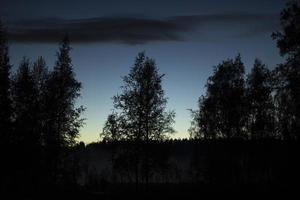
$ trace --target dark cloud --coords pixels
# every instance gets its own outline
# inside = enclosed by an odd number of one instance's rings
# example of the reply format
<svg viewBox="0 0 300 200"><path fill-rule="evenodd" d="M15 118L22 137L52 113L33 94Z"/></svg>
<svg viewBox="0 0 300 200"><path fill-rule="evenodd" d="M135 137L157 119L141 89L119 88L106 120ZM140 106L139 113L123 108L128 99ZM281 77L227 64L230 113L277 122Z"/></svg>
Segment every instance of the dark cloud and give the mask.
<svg viewBox="0 0 300 200"><path fill-rule="evenodd" d="M234 38L247 38L261 35L266 34L270 36L272 32L276 31L279 27L279 14L254 14L236 13L231 14L226 14L204 15L200 15L178 16L169 18L169 21L175 23L179 26L186 27L195 31L200 34L198 39L202 40L217 41L229 39Z"/></svg>
<svg viewBox="0 0 300 200"><path fill-rule="evenodd" d="M198 29L209 34L211 29L215 30L219 29L224 32L234 30L233 36L250 36L273 31L277 28L278 15L237 14L217 14L215 15L199 15L177 16L161 19L152 19L140 17L105 17L82 19L73 20L59 19L52 19L32 20L20 21L9 24L8 29L11 40L16 42L39 43L48 43L57 42L66 32L70 35L72 42L77 43L102 42L108 42L132 44L140 44L155 41L182 41L186 39L186 35Z"/></svg>
<svg viewBox="0 0 300 200"><path fill-rule="evenodd" d="M25 21L14 23L9 27L9 35L13 41L22 42L57 42L64 34L68 33L70 36L73 42L81 43L96 42L110 42L134 44L138 44L153 41L176 41L184 39L180 36L180 32L188 31L175 23L163 20L159 20L142 18L116 17L103 17L101 18L95 18L75 20L54 19L40 20Z"/></svg>
<svg viewBox="0 0 300 200"><path fill-rule="evenodd" d="M176 16L168 18L171 21L176 21L176 23L181 23L196 24L203 23L201 24L208 23L217 23L215 22L222 23L230 23L234 24L241 23L254 22L267 21L272 20L280 15L276 14L255 14L237 13L233 13L231 14L221 14L201 15L196 15Z"/></svg>

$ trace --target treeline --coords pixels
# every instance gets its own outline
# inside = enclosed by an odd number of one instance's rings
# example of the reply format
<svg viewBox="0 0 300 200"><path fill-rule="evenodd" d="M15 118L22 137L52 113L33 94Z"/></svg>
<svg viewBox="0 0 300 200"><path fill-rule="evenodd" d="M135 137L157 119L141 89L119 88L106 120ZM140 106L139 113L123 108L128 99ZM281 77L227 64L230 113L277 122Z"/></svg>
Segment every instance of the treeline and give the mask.
<svg viewBox="0 0 300 200"><path fill-rule="evenodd" d="M80 95L81 83L76 80L69 53L71 49L69 44L69 40L67 36L61 41L57 55L57 60L54 67L50 70L47 66L44 59L40 57L33 63L28 59L24 57L14 73L12 67L9 61L7 37L5 27L0 23L0 144L1 169L0 188L1 192L12 192L16 191L28 193L38 189L43 190L70 186L76 184L75 174L76 166L72 164L73 159L69 153L76 143L75 140L79 134L79 130L83 122L80 116L84 108L75 106L75 101Z"/></svg>
<svg viewBox="0 0 300 200"><path fill-rule="evenodd" d="M288 140L298 140L300 135L300 39L299 25L300 9L300 5L299 1L292 1L287 4L287 8L281 13L281 20L282 30L277 32L273 33L273 39L277 40L277 45L281 54L285 58L285 62L279 65L272 70L266 67L260 60L256 60L250 73L246 77L244 65L239 54L235 59L229 59L224 61L215 67L213 74L208 79L206 86L206 92L199 100L199 109L192 112L193 118L192 125L189 131L192 138L204 139L235 138L253 139L270 138L274 138Z"/></svg>
<svg viewBox="0 0 300 200"><path fill-rule="evenodd" d="M127 194L140 193L140 196L155 195L159 196L164 194L176 197L180 196L201 195L213 192L232 192L236 193L243 192L251 193L260 192L272 192L276 193L297 191L297 182L300 178L298 156L299 154L297 150L299 145L298 141L291 141L274 139L256 140L241 140L237 139L225 140L170 139L165 141L150 141L148 145L154 162L149 163L151 167L148 185L146 184L144 170L141 170L138 191L136 189L134 164L132 162L133 158L121 150L126 150L127 146L134 145L132 141L102 142L89 144L80 148L81 159L80 162L83 169L81 180L87 191L92 193L101 192L106 194L123 196ZM111 156L118 146L117 156L115 155L115 159L112 163Z"/></svg>
<svg viewBox="0 0 300 200"><path fill-rule="evenodd" d="M273 32L272 37L276 41L281 54L285 58L285 62L278 65L272 70L257 58L249 74L245 74L245 67L239 54L233 59L228 59L214 67L213 73L207 80L205 94L200 97L198 103L198 110L192 110L192 122L189 130L191 138L202 139L230 139L234 138L251 139L271 138L289 140L298 140L300 132L300 58L300 39L299 25L300 5L299 1L290 1L281 14L282 31ZM122 93L113 97L114 105L114 110L108 117L101 135L101 139L109 141L120 140L162 140L167 138L170 133L174 132L171 126L174 120L175 112L165 112L167 100L164 96L164 92L161 85L164 74L159 74L154 60L145 56L143 52L138 55L130 72L123 80Z"/></svg>
<svg viewBox="0 0 300 200"><path fill-rule="evenodd" d="M215 67L213 73L208 79L206 86L206 92L199 100L199 109L192 111L192 125L189 131L192 139L210 140L223 139L230 140L234 139L251 140L265 139L298 140L300 129L299 107L300 79L300 41L299 23L300 9L299 1L291 1L281 15L282 30L272 34L282 55L286 59L285 63L279 65L272 71L259 60L255 60L254 66L249 74L245 75L245 68L240 55L233 59L227 59ZM113 96L114 110L108 117L102 132L100 136L102 140L112 143L112 155L111 159L113 168L126 165L134 171L136 188L138 188L139 182L148 185L150 175L154 169L153 165L159 163L155 161L158 157L150 146L153 141L163 141L168 138L173 131L172 126L174 119L175 113L166 111L167 98L165 98L161 83L164 75L159 74L157 67L153 59L146 57L144 53L139 53L128 75L123 78L124 83L121 94ZM126 141L129 145L115 145L121 141ZM167 164L167 159L163 159L161 165Z"/></svg>

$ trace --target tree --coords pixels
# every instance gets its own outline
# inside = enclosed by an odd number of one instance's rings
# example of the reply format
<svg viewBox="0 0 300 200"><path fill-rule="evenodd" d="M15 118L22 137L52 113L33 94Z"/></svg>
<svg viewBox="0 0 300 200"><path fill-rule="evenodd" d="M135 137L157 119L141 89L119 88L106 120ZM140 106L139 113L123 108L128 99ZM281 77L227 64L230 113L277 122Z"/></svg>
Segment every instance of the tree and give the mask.
<svg viewBox="0 0 300 200"><path fill-rule="evenodd" d="M108 115L107 120L104 125L103 130L100 134L100 139L101 137L102 141L108 142L111 148L111 157L112 175L112 179L114 183L116 179L116 177L115 168L120 167L115 163L121 163L116 161L121 154L120 155L121 148L118 148L117 142L123 139L122 129L123 125L122 124L123 120L119 117L117 113L113 111L113 113Z"/></svg>
<svg viewBox="0 0 300 200"><path fill-rule="evenodd" d="M40 97L41 95L41 98L46 91L46 85L49 74L48 67L47 69L46 63L43 57L38 57L38 59L34 62L32 72L34 83L35 86L37 91L38 91Z"/></svg>
<svg viewBox="0 0 300 200"><path fill-rule="evenodd" d="M10 71L11 67L9 63L8 48L7 40L6 35L6 31L1 21L0 22L0 111L1 109L0 116L0 144L1 148L8 143L9 143L11 135L11 122L12 118L11 95L10 93L11 91Z"/></svg>
<svg viewBox="0 0 300 200"><path fill-rule="evenodd" d="M11 66L9 62L8 47L6 33L6 31L0 19L0 156L2 160L0 167L0 191L2 191L2 185L9 181L8 172L11 168L9 162L10 157L8 156L6 152L11 150L10 148L11 144L12 134L12 116L13 114L11 96L11 85L10 74Z"/></svg>
<svg viewBox="0 0 300 200"><path fill-rule="evenodd" d="M18 160L13 161L13 165L15 172L18 172L18 176L14 178L21 181L16 182L22 185L23 189L28 190L32 190L35 186L35 180L37 171L39 168L39 164L41 148L41 134L37 128L38 116L38 111L37 90L35 89L34 82L30 65L30 61L24 57L20 64L16 74L15 75L12 82L12 94L14 115L13 128L14 126L13 135L13 144L12 157L18 157ZM26 185L23 181L27 180Z"/></svg>
<svg viewBox="0 0 300 200"><path fill-rule="evenodd" d="M13 82L13 93L14 117L14 128L15 126L14 135L15 141L18 146L25 149L30 148L37 145L40 137L35 129L35 123L37 119L37 114L36 110L37 102L37 91L35 90L33 77L31 71L30 62L25 56L19 66L18 70Z"/></svg>
<svg viewBox="0 0 300 200"><path fill-rule="evenodd" d="M47 83L49 76L49 72L45 61L43 57L39 57L33 64L32 75L34 85L34 89L36 93L36 108L35 112L37 116L37 119L34 125L35 127L35 131L37 131L41 136L40 141L40 145L43 146L44 144L45 128L47 120L47 114L45 111L47 110L46 105L47 84Z"/></svg>
<svg viewBox="0 0 300 200"><path fill-rule="evenodd" d="M123 127L121 123L122 121L118 115L118 114L114 112L111 114L109 114L106 121L102 131L100 134L100 138L104 141L110 142L114 142L118 141L122 139L124 135L122 135L122 127Z"/></svg>
<svg viewBox="0 0 300 200"><path fill-rule="evenodd" d="M58 176L61 176L61 172L66 156L67 149L75 144L75 140L79 134L79 129L83 124L83 120L80 116L84 109L82 106L76 107L76 100L80 95L81 83L76 80L71 60L70 53L71 48L68 36L67 36L62 40L57 56L57 60L53 70L49 76L47 83L46 104L45 109L46 107L47 122L45 136L45 146L47 154L50 170L53 176L52 178L54 182L61 181L62 179L58 180Z"/></svg>
<svg viewBox="0 0 300 200"><path fill-rule="evenodd" d="M158 73L156 65L153 59L146 57L144 53L140 53L136 59L135 65L131 69L129 75L123 78L124 83L123 90L121 95L114 96L114 106L116 109L121 111L121 115L127 122L127 127L124 128L129 131L124 133L126 138L139 141L158 140L162 140L167 138L167 134L174 132L172 125L174 117L174 112L167 112L166 109L167 100L164 96L164 92L161 85L163 76Z"/></svg>
<svg viewBox="0 0 300 200"><path fill-rule="evenodd" d="M274 126L275 125L274 110L275 110L273 102L272 93L273 89L271 73L266 66L256 59L253 67L250 73L247 78L247 91L248 113L248 133L251 139L255 139L272 137L275 131Z"/></svg>
<svg viewBox="0 0 300 200"><path fill-rule="evenodd" d="M198 138L214 139L217 138L236 138L245 137L244 131L246 119L245 110L246 112L244 67L239 54L235 59L229 59L223 62L216 67L215 67L213 75L209 77L206 86L207 90L205 95L199 99L199 110L194 112L193 117L192 126L190 130L191 136Z"/></svg>
<svg viewBox="0 0 300 200"><path fill-rule="evenodd" d="M288 139L298 139L300 131L300 36L300 0L294 0L289 2L288 1L286 8L282 11L281 16L281 24L282 30L277 32L273 33L273 38L277 40L277 45L280 50L281 55L285 57L286 59L285 63L280 65L275 69L276 89L276 94L275 99L277 108L278 128L283 138Z"/></svg>
<svg viewBox="0 0 300 200"><path fill-rule="evenodd" d="M139 181L139 171L140 159L142 159L144 167L146 184L148 183L149 175L149 165L150 161L149 142L153 140L163 140L167 138L169 133L175 132L172 127L175 114L173 111L166 111L167 100L164 96L164 91L161 84L164 75L159 74L154 60L146 57L144 52L138 54L134 65L131 69L129 74L123 78L124 85L122 88L122 93L113 97L115 109L121 112L119 114L123 122L122 133L124 138L134 142L134 151L133 149L135 160L135 176L137 186ZM145 143L145 145L141 149L141 143Z"/></svg>
<svg viewBox="0 0 300 200"><path fill-rule="evenodd" d="M281 26L282 30L272 33L273 39L277 40L277 45L279 49L282 56L285 56L293 58L294 57L299 57L300 52L299 48L300 44L300 40L299 36L300 32L299 26L300 28L300 1L298 0L291 0L286 4L286 8L281 12Z"/></svg>
<svg viewBox="0 0 300 200"><path fill-rule="evenodd" d="M189 128L190 138L197 139L216 139L218 136L217 126L216 120L218 120L217 117L217 112L214 100L213 98L205 96L201 96L198 101L199 110L190 110L192 115L191 127Z"/></svg>

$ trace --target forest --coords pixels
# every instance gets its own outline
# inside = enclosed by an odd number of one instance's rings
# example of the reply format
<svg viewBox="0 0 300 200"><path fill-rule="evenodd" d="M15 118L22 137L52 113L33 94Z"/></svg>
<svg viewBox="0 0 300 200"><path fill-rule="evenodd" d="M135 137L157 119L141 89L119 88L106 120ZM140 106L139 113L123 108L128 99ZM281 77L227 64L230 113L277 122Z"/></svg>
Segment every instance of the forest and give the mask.
<svg viewBox="0 0 300 200"><path fill-rule="evenodd" d="M256 59L250 72L246 74L242 56L239 54L216 65L205 86L206 92L198 99L198 109L190 110L191 116L190 137L186 139L175 139L171 137L174 132L175 112L167 110L168 99L162 86L166 74L161 74L155 60L146 56L145 52L139 53L129 71L122 79L121 93L112 97L113 105L112 111L99 135L100 141L88 144L78 141L80 129L84 124L84 106L78 106L77 101L81 94L82 84L76 78L70 54L72 36L66 35L58 46L55 66L49 68L42 56L33 62L25 57L14 72L10 63L8 37L5 25L0 22L0 155L1 159L0 172L0 190L2 194L29 196L47 194L55 196L59 194L90 199L102 198L107 199L129 195L145 198L154 195L177 196L199 195L210 192L294 192L298 190L299 170L300 104L300 1L291 1L281 13L281 29L273 32L272 37L276 43L284 62L272 67L266 66L260 59Z"/></svg>

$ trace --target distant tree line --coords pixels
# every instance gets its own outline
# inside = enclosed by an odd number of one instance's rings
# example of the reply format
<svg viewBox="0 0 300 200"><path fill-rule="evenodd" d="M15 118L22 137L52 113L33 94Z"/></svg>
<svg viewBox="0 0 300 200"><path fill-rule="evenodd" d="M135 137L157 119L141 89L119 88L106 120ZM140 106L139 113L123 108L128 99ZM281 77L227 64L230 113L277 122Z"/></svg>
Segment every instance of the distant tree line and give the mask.
<svg viewBox="0 0 300 200"><path fill-rule="evenodd" d="M75 101L80 95L81 83L76 80L71 61L69 40L67 36L61 41L57 55L57 60L52 70L48 68L44 59L40 56L35 62L31 63L28 58L23 58L15 72L12 72L9 60L6 30L2 23L0 23L0 128L1 180L0 187L1 191L13 190L27 192L38 188L45 189L50 186L53 187L60 187L60 185L75 183L74 177L70 171L75 166L70 166L71 161L68 153L75 144L75 140L79 134L79 128L83 125L83 120L79 117L84 108L75 106Z"/></svg>
<svg viewBox="0 0 300 200"><path fill-rule="evenodd" d="M140 196L145 196L153 194L174 194L177 198L177 195L195 195L199 196L213 192L276 192L290 192L297 191L297 182L300 177L298 158L299 154L297 150L299 142L292 140L265 139L261 140L209 140L187 139L169 139L164 141L153 141L149 142L150 150L156 163L151 167L148 187L145 181L142 173L141 173L138 191L136 190L134 176L133 163L129 163L131 159L130 154L124 154L116 156L114 164L110 162L110 155L117 145L118 151L124 147L134 145L134 142L128 141L124 141L110 142L104 141L92 143L87 145L81 149L82 157L81 161L86 165L85 178L83 184L89 191L124 196L124 194L128 194L136 193Z"/></svg>
<svg viewBox="0 0 300 200"><path fill-rule="evenodd" d="M193 118L191 127L189 130L191 138L206 139L229 139L234 138L253 139L274 138L288 140L298 140L300 135L300 48L300 5L299 1L290 1L281 14L281 22L282 30L272 34L273 38L278 41L276 42L281 54L285 58L285 62L277 66L274 70L269 70L260 60L256 60L250 73L246 77L245 72L245 68L240 55L233 59L229 59L224 61L215 67L213 74L208 79L206 86L206 93L199 98L199 109L192 111Z"/></svg>

